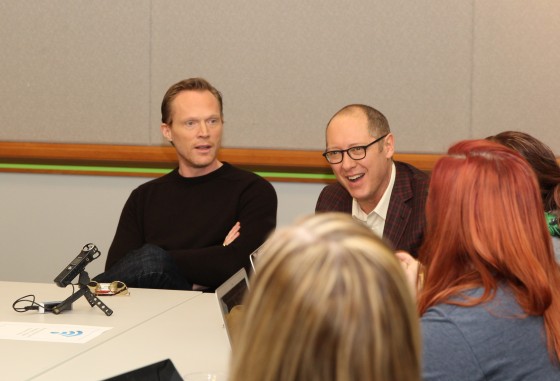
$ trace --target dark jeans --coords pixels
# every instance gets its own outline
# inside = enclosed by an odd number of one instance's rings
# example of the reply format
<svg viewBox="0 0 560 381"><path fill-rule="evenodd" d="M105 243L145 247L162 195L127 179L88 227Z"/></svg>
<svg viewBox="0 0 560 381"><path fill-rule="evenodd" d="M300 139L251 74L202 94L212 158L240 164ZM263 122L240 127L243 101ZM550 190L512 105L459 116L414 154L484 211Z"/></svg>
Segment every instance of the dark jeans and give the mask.
<svg viewBox="0 0 560 381"><path fill-rule="evenodd" d="M102 283L109 283L113 281L123 281L128 287L162 289L191 290L192 286L179 272L175 263L168 252L155 245L150 244L146 244L139 249L130 252L105 272L94 277L93 280Z"/></svg>

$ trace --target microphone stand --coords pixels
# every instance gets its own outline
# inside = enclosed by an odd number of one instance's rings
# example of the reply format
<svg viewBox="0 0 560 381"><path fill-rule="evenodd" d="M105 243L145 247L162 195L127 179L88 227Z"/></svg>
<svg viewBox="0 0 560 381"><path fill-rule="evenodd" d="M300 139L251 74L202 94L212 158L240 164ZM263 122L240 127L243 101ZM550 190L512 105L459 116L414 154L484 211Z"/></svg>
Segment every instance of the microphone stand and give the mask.
<svg viewBox="0 0 560 381"><path fill-rule="evenodd" d="M113 311L98 298L95 294L91 292L87 285L90 283L90 277L86 271L82 271L79 275L79 279L78 283L79 289L62 302L54 307L53 308L53 313L58 314L65 310L70 309L73 302L74 302L82 296L84 296L92 307L96 306L99 308L108 316L112 315Z"/></svg>

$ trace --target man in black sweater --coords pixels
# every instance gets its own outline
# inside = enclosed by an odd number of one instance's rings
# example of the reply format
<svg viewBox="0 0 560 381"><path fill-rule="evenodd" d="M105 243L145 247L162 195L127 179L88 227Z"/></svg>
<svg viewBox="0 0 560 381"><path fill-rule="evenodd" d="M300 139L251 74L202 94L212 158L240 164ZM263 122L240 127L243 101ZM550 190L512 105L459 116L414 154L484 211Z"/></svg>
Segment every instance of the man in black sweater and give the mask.
<svg viewBox="0 0 560 381"><path fill-rule="evenodd" d="M223 108L221 93L202 78L191 78L171 86L165 95L161 106L162 116L161 130L164 137L175 147L179 166L170 173L141 185L132 192L123 209L114 239L109 250L104 272L93 279L98 282L122 281L132 287L172 289L198 289L212 291L242 267L249 267L249 254L261 245L276 225L277 201L276 192L269 182L253 173L239 169L218 160L217 155L221 143L223 128Z"/></svg>

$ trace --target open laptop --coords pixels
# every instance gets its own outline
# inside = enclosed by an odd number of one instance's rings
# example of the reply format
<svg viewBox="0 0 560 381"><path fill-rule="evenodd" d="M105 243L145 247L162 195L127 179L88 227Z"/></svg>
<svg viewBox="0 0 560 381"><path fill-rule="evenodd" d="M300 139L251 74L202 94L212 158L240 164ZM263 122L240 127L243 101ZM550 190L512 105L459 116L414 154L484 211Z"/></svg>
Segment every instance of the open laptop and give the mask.
<svg viewBox="0 0 560 381"><path fill-rule="evenodd" d="M249 288L249 280L245 268L242 268L233 275L220 286L215 291L222 316L223 321L231 346L231 331L232 325L237 323L241 313L242 313L242 303L245 295Z"/></svg>
<svg viewBox="0 0 560 381"><path fill-rule="evenodd" d="M255 273L255 269L256 263L259 253L262 248L262 246L260 246L250 254L250 261L252 269L252 272Z"/></svg>

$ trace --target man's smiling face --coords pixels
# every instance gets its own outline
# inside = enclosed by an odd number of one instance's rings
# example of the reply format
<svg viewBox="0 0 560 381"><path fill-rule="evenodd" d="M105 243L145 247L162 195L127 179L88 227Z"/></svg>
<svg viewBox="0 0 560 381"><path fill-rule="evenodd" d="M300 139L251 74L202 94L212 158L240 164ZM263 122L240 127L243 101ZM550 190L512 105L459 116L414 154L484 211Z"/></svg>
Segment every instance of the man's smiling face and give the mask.
<svg viewBox="0 0 560 381"><path fill-rule="evenodd" d="M330 165L338 181L358 202L363 211L367 213L371 212L380 200L388 185L390 180L392 164L392 158L394 151L392 134L388 134L385 138L368 148L365 157L360 160L354 160L345 152L342 162ZM342 150L357 146L366 146L379 136L373 136L369 133L367 117L362 110L355 109L343 112L333 118L328 125L326 134L327 146L327 151Z"/></svg>

